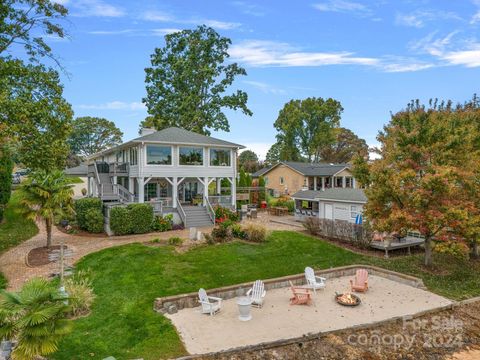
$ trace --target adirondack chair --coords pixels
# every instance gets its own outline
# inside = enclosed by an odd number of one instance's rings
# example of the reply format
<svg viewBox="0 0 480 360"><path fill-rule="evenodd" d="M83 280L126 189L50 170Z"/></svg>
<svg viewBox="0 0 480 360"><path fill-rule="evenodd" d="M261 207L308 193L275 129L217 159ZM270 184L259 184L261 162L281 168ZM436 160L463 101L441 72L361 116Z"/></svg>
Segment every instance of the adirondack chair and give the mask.
<svg viewBox="0 0 480 360"><path fill-rule="evenodd" d="M217 297L209 296L207 295L206 291L202 288L201 288L198 293L199 297L199 302L201 303L202 309L202 313L207 314L213 315L219 311L220 312L222 299Z"/></svg>
<svg viewBox="0 0 480 360"><path fill-rule="evenodd" d="M261 280L256 280L253 285L251 289L248 290L246 294L252 301L252 306L255 306L261 308L263 305L263 303L266 293L265 289L264 284Z"/></svg>
<svg viewBox="0 0 480 360"><path fill-rule="evenodd" d="M313 289L313 290L315 294L317 289L324 289L326 285L326 278L318 276L315 275L314 270L310 267L306 267L305 270L305 276L307 284L308 287Z"/></svg>
<svg viewBox="0 0 480 360"><path fill-rule="evenodd" d="M367 270L363 269L358 269L356 272L355 278L352 280L350 280L351 288L352 291L362 292L366 292L368 289L368 274Z"/></svg>
<svg viewBox="0 0 480 360"><path fill-rule="evenodd" d="M291 290L293 295L290 299L290 305L300 305L305 304L310 305L312 298L311 290L307 288L301 287L296 287L292 284L291 280L290 282Z"/></svg>

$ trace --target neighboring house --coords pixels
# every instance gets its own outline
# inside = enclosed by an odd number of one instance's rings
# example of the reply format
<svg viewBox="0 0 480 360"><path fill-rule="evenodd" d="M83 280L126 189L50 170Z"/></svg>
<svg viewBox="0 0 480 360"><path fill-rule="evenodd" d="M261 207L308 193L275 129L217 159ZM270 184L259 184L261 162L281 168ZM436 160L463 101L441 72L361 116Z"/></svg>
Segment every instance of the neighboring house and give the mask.
<svg viewBox="0 0 480 360"><path fill-rule="evenodd" d="M158 131L144 128L140 137L89 157L88 178L88 195L100 197L104 202L116 203L148 202L152 204L157 213L173 213L188 227L212 224L212 204L235 207L236 203L236 163L238 150L245 148L240 145L178 128L173 127ZM231 185L229 194L221 194L221 179L228 179ZM209 195L209 188L213 194Z"/></svg>
<svg viewBox="0 0 480 360"><path fill-rule="evenodd" d="M79 183L74 184L74 198L80 198L86 196L81 193L83 189L87 190L88 184L88 180L87 176L88 172L88 168L87 164L80 164L79 166L65 169L64 173L68 176L80 179L81 182Z"/></svg>
<svg viewBox="0 0 480 360"><path fill-rule="evenodd" d="M301 190L292 195L295 202L295 216L299 221L309 216L333 220L340 220L352 222L356 221L357 215L361 215L363 211L363 207L367 201L367 199L362 189L330 188L322 191L306 190Z"/></svg>
<svg viewBox="0 0 480 360"><path fill-rule="evenodd" d="M333 188L356 188L358 187L348 164L310 163L283 161L268 168L262 169L251 175L253 178L264 177L267 188L273 190L279 195L284 194L291 195L302 189L317 190L321 190Z"/></svg>

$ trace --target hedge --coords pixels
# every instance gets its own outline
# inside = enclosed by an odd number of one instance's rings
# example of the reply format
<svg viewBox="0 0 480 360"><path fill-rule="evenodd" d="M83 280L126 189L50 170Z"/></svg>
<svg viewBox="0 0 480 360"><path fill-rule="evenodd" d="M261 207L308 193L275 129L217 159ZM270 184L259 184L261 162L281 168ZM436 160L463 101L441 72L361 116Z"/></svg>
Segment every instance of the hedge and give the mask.
<svg viewBox="0 0 480 360"><path fill-rule="evenodd" d="M87 231L91 233L99 233L103 232L104 228L104 219L103 215L101 211L95 208L91 208L86 211L85 216L85 226Z"/></svg>
<svg viewBox="0 0 480 360"><path fill-rule="evenodd" d="M110 230L116 235L125 235L131 233L131 223L129 217L129 210L124 207L113 207L110 211Z"/></svg>
<svg viewBox="0 0 480 360"><path fill-rule="evenodd" d="M102 212L103 205L101 199L97 198L84 198L75 201L74 205L76 214L76 220L79 227L84 230L87 230L86 215L89 209L94 209Z"/></svg>
<svg viewBox="0 0 480 360"><path fill-rule="evenodd" d="M13 163L10 152L5 145L3 148L0 148L0 223L3 219L4 209L8 203L11 195L12 183L12 177Z"/></svg>
<svg viewBox="0 0 480 360"><path fill-rule="evenodd" d="M132 234L141 234L149 232L152 228L153 216L153 209L151 205L138 203L139 204L131 204L127 206L129 213L130 227Z"/></svg>

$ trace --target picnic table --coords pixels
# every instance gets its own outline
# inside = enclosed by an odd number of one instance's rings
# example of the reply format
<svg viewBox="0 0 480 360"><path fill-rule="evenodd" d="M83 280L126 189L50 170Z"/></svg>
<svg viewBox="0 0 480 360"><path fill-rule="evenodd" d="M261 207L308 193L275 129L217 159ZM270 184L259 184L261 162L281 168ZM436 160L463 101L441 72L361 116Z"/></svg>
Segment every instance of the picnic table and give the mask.
<svg viewBox="0 0 480 360"><path fill-rule="evenodd" d="M288 215L288 207L284 207L276 206L277 207L272 207L268 210L271 210L269 211L271 215L280 216Z"/></svg>

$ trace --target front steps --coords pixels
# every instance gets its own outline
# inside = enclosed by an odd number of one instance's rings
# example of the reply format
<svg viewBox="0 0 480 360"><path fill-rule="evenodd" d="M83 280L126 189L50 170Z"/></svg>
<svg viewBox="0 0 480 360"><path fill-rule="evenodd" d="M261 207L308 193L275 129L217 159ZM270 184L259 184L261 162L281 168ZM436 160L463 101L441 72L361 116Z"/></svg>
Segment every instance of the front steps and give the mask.
<svg viewBox="0 0 480 360"><path fill-rule="evenodd" d="M186 218L186 228L197 227L201 227L212 226L213 223L207 211L206 207L200 206L182 206L185 212Z"/></svg>

